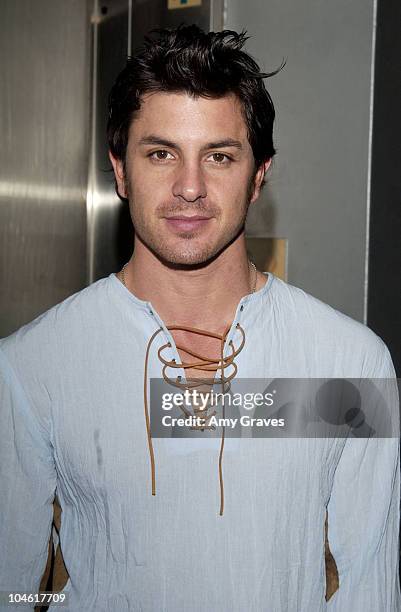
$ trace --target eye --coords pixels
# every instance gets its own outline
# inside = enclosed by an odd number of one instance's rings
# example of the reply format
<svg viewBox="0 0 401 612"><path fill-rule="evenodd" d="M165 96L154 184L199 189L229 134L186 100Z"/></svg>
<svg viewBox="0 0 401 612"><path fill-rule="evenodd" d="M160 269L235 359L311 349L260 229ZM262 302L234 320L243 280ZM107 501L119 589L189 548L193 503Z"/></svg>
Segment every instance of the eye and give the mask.
<svg viewBox="0 0 401 612"><path fill-rule="evenodd" d="M160 162L167 161L169 158L167 157L168 155L172 156L170 158L174 158L173 157L167 150L158 150L153 152L148 156L152 159L156 161L162 161Z"/></svg>
<svg viewBox="0 0 401 612"><path fill-rule="evenodd" d="M213 158L213 161L219 165L220 165L226 164L233 160L228 155L218 152L211 154L210 158Z"/></svg>

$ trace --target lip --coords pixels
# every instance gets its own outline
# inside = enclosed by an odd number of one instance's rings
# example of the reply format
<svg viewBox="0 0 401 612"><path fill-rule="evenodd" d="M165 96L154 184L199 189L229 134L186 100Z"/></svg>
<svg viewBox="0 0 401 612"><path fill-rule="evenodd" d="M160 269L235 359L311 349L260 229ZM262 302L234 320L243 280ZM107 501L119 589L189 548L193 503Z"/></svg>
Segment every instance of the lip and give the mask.
<svg viewBox="0 0 401 612"><path fill-rule="evenodd" d="M188 220L192 221L199 220L207 220L211 217L202 216L198 215L186 216L188 215L175 215L170 217L166 217L167 220Z"/></svg>
<svg viewBox="0 0 401 612"><path fill-rule="evenodd" d="M165 218L168 224L171 228L182 231L189 231L200 228L206 224L211 218L198 215L189 216L183 215L174 215L176 216L166 217Z"/></svg>

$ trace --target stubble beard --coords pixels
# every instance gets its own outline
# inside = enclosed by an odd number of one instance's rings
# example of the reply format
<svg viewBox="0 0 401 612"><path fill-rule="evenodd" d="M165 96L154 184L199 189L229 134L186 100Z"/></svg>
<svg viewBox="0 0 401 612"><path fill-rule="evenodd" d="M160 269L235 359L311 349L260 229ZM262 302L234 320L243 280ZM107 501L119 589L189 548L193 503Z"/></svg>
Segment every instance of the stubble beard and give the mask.
<svg viewBox="0 0 401 612"><path fill-rule="evenodd" d="M198 242L196 237L203 232L185 232L177 233L175 240L166 240L164 236L157 231L156 227L147 222L143 215L139 214L131 195L133 191L130 184L127 190L131 217L135 232L135 239L139 239L160 261L167 265L202 266L219 254L240 235L244 228L251 197L253 192L254 174L247 185L246 200L241 206L241 213L235 224L231 224L221 229L217 241L203 243L202 236ZM218 223L222 213L219 208L213 207L212 211L204 209L197 210L200 214L212 212L213 216L210 223ZM169 210L169 214L183 212L181 207L181 211Z"/></svg>

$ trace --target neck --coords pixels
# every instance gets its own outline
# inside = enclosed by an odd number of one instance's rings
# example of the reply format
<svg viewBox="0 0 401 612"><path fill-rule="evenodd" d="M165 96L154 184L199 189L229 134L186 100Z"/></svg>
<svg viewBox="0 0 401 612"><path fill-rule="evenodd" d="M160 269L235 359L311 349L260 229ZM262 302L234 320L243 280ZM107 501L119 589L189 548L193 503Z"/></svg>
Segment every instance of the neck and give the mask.
<svg viewBox="0 0 401 612"><path fill-rule="evenodd" d="M150 302L167 325L177 324L203 328L213 329L217 332L225 328L233 320L238 303L242 297L252 292L255 281L255 270L250 267L245 245L245 239L243 233L215 259L203 265L194 267L175 267L162 262L140 241L136 240L134 252L124 272L126 286L137 298ZM266 278L262 273L256 273L256 291L265 284Z"/></svg>

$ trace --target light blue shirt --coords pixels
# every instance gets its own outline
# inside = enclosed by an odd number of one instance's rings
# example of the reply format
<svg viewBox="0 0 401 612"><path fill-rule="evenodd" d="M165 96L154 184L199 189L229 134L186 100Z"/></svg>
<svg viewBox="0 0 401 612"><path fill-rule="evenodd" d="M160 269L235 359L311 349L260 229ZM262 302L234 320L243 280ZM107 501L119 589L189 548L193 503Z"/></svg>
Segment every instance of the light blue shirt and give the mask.
<svg viewBox="0 0 401 612"><path fill-rule="evenodd" d="M69 297L0 342L0 591L37 592L46 563L55 491L62 507L60 542L69 579L64 591L68 596L68 606L59 609L68 612L138 611L147 612L389 612L401 610L398 570L400 503L399 438L287 438L247 438L226 441L223 464L225 496L224 515L219 516L218 440L182 439L173 444L159 437L153 440L157 479L157 495L151 495L149 454L144 415L144 360L150 336L162 326L149 354L149 377L162 377L157 348L171 341L170 358L179 358L173 338L150 302L142 301L125 288L113 273ZM236 359L239 378L307 377L388 378L396 377L387 347L371 330L270 273L265 287L240 299L229 336L237 345L240 339L238 321L246 333L245 346ZM339 572L340 588L327 604L325 598L324 524L327 507L329 526L329 544Z"/></svg>

